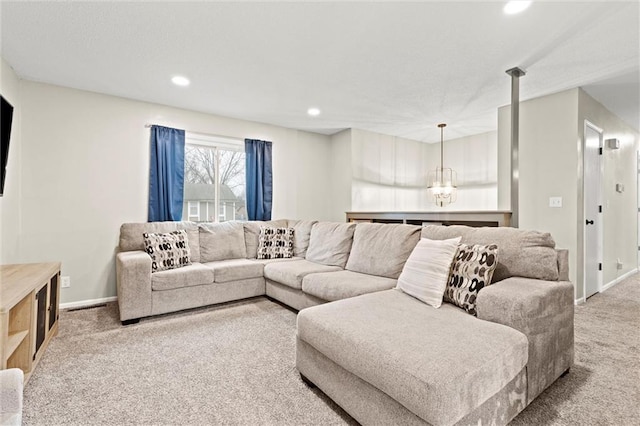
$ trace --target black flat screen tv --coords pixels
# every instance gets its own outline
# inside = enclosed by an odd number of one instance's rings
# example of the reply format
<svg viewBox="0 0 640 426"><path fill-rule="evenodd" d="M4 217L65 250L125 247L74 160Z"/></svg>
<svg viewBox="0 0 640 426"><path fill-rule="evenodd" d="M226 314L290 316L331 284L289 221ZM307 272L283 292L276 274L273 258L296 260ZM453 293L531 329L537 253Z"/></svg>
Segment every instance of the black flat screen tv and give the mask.
<svg viewBox="0 0 640 426"><path fill-rule="evenodd" d="M0 95L0 113L1 117L0 126L0 196L2 196L4 192L4 187L6 175L6 169L8 157L11 132L13 113L13 106Z"/></svg>

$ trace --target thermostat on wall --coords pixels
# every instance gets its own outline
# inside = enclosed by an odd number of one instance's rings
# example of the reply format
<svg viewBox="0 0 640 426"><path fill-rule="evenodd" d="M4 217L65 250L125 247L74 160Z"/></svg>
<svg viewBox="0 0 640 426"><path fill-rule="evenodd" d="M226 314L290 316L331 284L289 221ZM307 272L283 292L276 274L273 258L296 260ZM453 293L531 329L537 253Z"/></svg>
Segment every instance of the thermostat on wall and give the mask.
<svg viewBox="0 0 640 426"><path fill-rule="evenodd" d="M605 141L609 149L619 149L620 147L620 143L619 139L615 138L610 138L612 139L606 139L606 141Z"/></svg>

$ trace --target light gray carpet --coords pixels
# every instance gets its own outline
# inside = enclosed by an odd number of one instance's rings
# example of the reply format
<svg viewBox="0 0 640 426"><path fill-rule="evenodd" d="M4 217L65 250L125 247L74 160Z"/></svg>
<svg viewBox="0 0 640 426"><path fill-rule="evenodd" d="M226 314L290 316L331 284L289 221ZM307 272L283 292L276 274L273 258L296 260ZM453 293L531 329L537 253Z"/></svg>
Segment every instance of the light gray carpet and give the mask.
<svg viewBox="0 0 640 426"><path fill-rule="evenodd" d="M25 390L24 424L63 425L116 424L120 425L195 424L354 424L353 420L319 391L308 388L300 379L295 367L295 313L264 298L143 320L139 325L120 327L115 303L101 308L61 313L60 333L51 343ZM639 425L640 377L640 277L636 275L576 308L576 362L570 373L556 382L513 421L515 425Z"/></svg>
<svg viewBox="0 0 640 426"><path fill-rule="evenodd" d="M25 389L23 419L25 425L84 425L99 424L122 425L201 425L226 424L247 425L270 424L344 424L351 419L318 391L309 389L300 379L295 366L295 313L264 298L149 319L132 326L122 327L117 319L117 306L113 303L104 308L61 313L59 334L51 343Z"/></svg>
<svg viewBox="0 0 640 426"><path fill-rule="evenodd" d="M608 425L624 426L640 425L640 274L636 274L601 294L596 294L583 304L575 307L575 362L569 374L559 379L525 409L511 424L516 425Z"/></svg>

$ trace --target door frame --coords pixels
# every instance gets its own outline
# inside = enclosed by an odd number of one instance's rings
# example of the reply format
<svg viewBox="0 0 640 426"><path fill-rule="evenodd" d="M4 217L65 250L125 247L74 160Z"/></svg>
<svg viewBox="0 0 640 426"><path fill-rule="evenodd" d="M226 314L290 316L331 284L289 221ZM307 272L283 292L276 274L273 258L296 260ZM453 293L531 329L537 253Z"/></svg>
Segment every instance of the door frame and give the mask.
<svg viewBox="0 0 640 426"><path fill-rule="evenodd" d="M586 302L587 298L586 291L586 240L585 236L586 220L586 208L585 204L586 200L584 189L586 179L584 174L585 170L587 128L591 129L599 133L599 147L604 152L604 130L585 118L582 137L579 143L580 147L579 188L579 194L581 195L580 212L578 220L579 226L579 235L581 240L579 254L579 262L582 281L582 301ZM601 154L599 164L599 187L597 188L600 201L602 208L602 212L598 218L600 221L599 231L597 237L599 242L598 251L598 256L603 266L602 270L598 271L598 292L602 292L604 271L604 214L605 208L603 194L604 170L604 154Z"/></svg>

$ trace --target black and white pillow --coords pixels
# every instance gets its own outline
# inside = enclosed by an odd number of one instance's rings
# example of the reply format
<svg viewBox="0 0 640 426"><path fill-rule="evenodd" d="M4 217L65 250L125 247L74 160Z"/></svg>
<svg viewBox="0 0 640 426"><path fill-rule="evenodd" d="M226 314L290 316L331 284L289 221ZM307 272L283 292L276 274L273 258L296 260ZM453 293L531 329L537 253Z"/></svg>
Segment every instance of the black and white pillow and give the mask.
<svg viewBox="0 0 640 426"><path fill-rule="evenodd" d="M259 243L257 253L257 259L270 259L289 258L293 257L294 247L294 228L284 228L266 227L264 226L260 228Z"/></svg>
<svg viewBox="0 0 640 426"><path fill-rule="evenodd" d="M481 289L490 284L492 276L497 264L498 247L495 245L472 245L460 244L452 264L446 289L444 295L444 301L452 303L464 309L469 313L476 316L476 301L478 293Z"/></svg>
<svg viewBox="0 0 640 426"><path fill-rule="evenodd" d="M178 230L167 233L144 233L143 237L146 251L152 259L152 273L160 271L183 267L191 264L189 243L186 230Z"/></svg>

